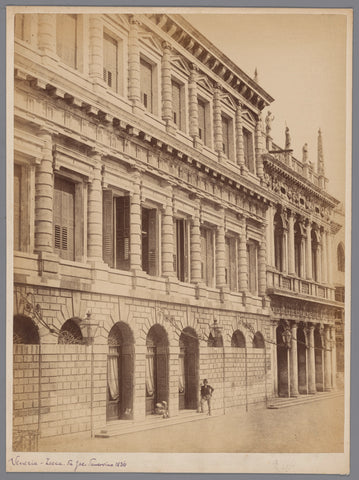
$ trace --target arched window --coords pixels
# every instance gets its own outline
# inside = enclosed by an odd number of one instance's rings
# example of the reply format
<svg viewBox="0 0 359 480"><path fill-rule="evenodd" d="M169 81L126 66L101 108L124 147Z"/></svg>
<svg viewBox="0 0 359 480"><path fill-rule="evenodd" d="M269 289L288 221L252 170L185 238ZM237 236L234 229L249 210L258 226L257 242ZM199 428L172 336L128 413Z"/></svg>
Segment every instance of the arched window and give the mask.
<svg viewBox="0 0 359 480"><path fill-rule="evenodd" d="M32 319L26 316L22 315L17 315L14 317L13 332L13 344L40 344L39 330L37 326Z"/></svg>
<svg viewBox="0 0 359 480"><path fill-rule="evenodd" d="M81 330L75 320L69 318L62 326L58 338L58 344L83 344L83 338Z"/></svg>
<svg viewBox="0 0 359 480"><path fill-rule="evenodd" d="M260 332L256 332L253 338L253 348L264 348L264 340L263 336Z"/></svg>
<svg viewBox="0 0 359 480"><path fill-rule="evenodd" d="M337 248L337 257L338 271L343 272L345 271L345 256L344 247L342 243L339 243L338 247Z"/></svg>
<svg viewBox="0 0 359 480"><path fill-rule="evenodd" d="M319 267L318 263L319 259L319 246L320 242L319 235L318 231L316 229L312 229L311 233L311 237L312 259L312 273L314 282L319 280L319 272L318 274Z"/></svg>
<svg viewBox="0 0 359 480"><path fill-rule="evenodd" d="M240 330L237 330L233 333L231 341L231 346L234 347L241 348L245 348L246 345L245 338L243 334Z"/></svg>
<svg viewBox="0 0 359 480"><path fill-rule="evenodd" d="M274 240L275 262L275 266L278 271L283 271L283 236L284 238L283 221L281 215L277 212L274 218Z"/></svg>

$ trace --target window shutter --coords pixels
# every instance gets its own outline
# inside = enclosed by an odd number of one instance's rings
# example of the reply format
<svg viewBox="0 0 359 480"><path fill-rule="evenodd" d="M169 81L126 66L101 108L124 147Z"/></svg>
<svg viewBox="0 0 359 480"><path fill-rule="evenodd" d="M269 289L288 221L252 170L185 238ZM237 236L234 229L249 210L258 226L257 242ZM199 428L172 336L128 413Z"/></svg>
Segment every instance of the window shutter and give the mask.
<svg viewBox="0 0 359 480"><path fill-rule="evenodd" d="M112 190L104 190L103 193L103 260L112 268L114 264L113 259L114 255L113 254L113 194Z"/></svg>
<svg viewBox="0 0 359 480"><path fill-rule="evenodd" d="M208 243L207 241L207 258L208 280L208 285L212 287L214 283L214 246L213 231L209 230L207 232Z"/></svg>
<svg viewBox="0 0 359 480"><path fill-rule="evenodd" d="M129 270L130 266L130 254L129 256L130 248L130 197L128 196L116 198L116 260L116 267L123 270Z"/></svg>
<svg viewBox="0 0 359 480"><path fill-rule="evenodd" d="M152 90L153 92L152 77L153 73L151 64L142 59L140 61L140 76L141 96L141 100L147 110L151 112L153 108L152 103Z"/></svg>
<svg viewBox="0 0 359 480"><path fill-rule="evenodd" d="M103 61L104 69L103 67L104 76L104 80L110 88L117 92L118 65L118 45L117 41L110 36L104 32L103 43Z"/></svg>
<svg viewBox="0 0 359 480"><path fill-rule="evenodd" d="M173 264L174 271L177 273L177 279L179 274L178 269L177 257L178 255L178 235L177 224L177 220L174 220L173 229L173 238L175 239L174 244Z"/></svg>
<svg viewBox="0 0 359 480"><path fill-rule="evenodd" d="M21 240L21 180L21 168L19 165L15 165L14 170L14 250L20 250Z"/></svg>
<svg viewBox="0 0 359 480"><path fill-rule="evenodd" d="M53 220L53 245L55 253L58 253L61 258L69 260L74 260L74 234L75 226L74 219L75 197L75 186L73 183L57 177L55 177L54 187Z"/></svg>
<svg viewBox="0 0 359 480"><path fill-rule="evenodd" d="M58 56L62 59L64 63L71 67L76 68L76 64L77 42L77 16L68 14L60 14L56 16L57 23L56 40L56 48Z"/></svg>
<svg viewBox="0 0 359 480"><path fill-rule="evenodd" d="M187 221L183 221L183 225L184 245L184 259L183 257L184 265L184 281L187 282L189 281L188 262L188 252L189 248L188 241L188 225Z"/></svg>
<svg viewBox="0 0 359 480"><path fill-rule="evenodd" d="M207 245L206 230L202 229L201 230L201 275L203 280L206 285L207 283Z"/></svg>
<svg viewBox="0 0 359 480"><path fill-rule="evenodd" d="M149 210L148 223L148 271L149 275L157 275L157 217L157 213L156 209Z"/></svg>

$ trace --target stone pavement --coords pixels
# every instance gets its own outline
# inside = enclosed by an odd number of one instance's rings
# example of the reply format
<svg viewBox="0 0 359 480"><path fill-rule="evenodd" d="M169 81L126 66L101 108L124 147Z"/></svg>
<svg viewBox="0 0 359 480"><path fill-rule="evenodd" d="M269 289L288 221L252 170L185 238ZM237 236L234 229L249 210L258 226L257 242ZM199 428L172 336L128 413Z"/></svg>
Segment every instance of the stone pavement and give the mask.
<svg viewBox="0 0 359 480"><path fill-rule="evenodd" d="M178 452L209 453L213 452L242 453L268 453L272 452L289 453L330 453L343 451L344 414L344 400L343 395L306 404L296 405L290 408L269 410L262 407L253 407L247 412L240 411L225 415L213 417L205 416L199 421L165 426L152 430L126 434L110 438L89 438L89 434L56 439L47 438L39 440L39 451L56 452Z"/></svg>

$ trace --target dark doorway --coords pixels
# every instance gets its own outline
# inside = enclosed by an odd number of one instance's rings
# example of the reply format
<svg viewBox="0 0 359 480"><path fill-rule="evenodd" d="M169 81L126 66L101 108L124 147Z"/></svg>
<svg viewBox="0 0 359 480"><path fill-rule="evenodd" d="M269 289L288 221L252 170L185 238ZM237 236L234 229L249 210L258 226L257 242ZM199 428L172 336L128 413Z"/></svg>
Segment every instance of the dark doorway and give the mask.
<svg viewBox="0 0 359 480"><path fill-rule="evenodd" d="M133 416L133 388L134 366L134 342L132 332L128 326L122 322L118 322L112 328L109 334L108 341L109 350L107 360L107 402L106 417L108 421L120 419L131 419Z"/></svg>
<svg viewBox="0 0 359 480"><path fill-rule="evenodd" d="M166 401L168 404L168 385L169 381L168 376L168 341L167 334L163 327L157 324L157 325L152 326L148 333L146 341L147 350L146 359L146 415L154 413L156 403Z"/></svg>
<svg viewBox="0 0 359 480"><path fill-rule="evenodd" d="M180 348L180 352L179 361L180 365L179 378L179 409L196 409L198 405L198 391L199 379L198 368L199 346L196 332L191 327L186 327L182 332L179 340Z"/></svg>
<svg viewBox="0 0 359 480"><path fill-rule="evenodd" d="M304 332L303 328L297 328L297 347L298 369L298 390L300 394L308 394L308 385L307 380L308 376L307 369L307 354L306 341Z"/></svg>
<svg viewBox="0 0 359 480"><path fill-rule="evenodd" d="M276 330L277 356L277 370L278 392L278 396L282 396L285 397L289 395L288 380L288 350L284 343L283 338L284 329L282 325L279 325Z"/></svg>
<svg viewBox="0 0 359 480"><path fill-rule="evenodd" d="M315 358L315 369L316 387L317 391L324 391L323 372L323 356L322 339L319 330L315 328L314 333Z"/></svg>

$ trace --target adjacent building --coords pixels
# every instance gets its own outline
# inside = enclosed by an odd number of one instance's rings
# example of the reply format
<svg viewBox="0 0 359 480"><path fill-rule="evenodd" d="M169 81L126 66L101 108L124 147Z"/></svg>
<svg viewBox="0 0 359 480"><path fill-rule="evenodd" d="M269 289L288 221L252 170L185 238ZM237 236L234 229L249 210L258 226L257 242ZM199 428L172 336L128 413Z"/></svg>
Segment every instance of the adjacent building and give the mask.
<svg viewBox="0 0 359 480"><path fill-rule="evenodd" d="M85 431L92 435L122 426L124 421L141 422L154 413L156 402L167 401L171 417L197 409L201 379L208 377L215 390L213 412L220 413L266 401L276 396L299 396L336 388L336 314L340 300L332 262L337 222L332 217L339 202L328 193L321 131L318 135L317 169L304 146L301 160L294 157L288 128L283 146L276 145L271 135L270 95L179 15L151 14L63 14L41 13L15 15L14 98L14 341L13 416L14 448L26 448L24 438L53 436Z"/></svg>

